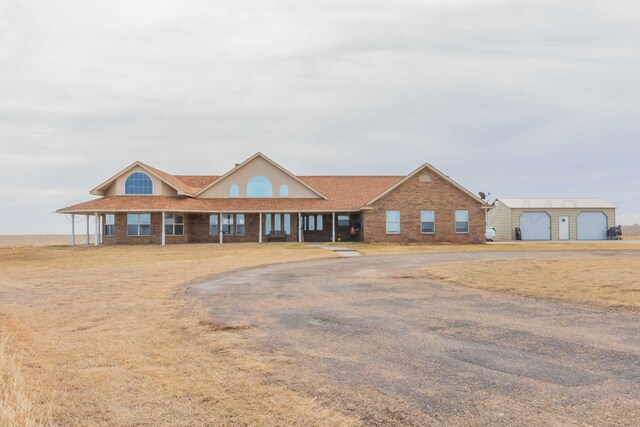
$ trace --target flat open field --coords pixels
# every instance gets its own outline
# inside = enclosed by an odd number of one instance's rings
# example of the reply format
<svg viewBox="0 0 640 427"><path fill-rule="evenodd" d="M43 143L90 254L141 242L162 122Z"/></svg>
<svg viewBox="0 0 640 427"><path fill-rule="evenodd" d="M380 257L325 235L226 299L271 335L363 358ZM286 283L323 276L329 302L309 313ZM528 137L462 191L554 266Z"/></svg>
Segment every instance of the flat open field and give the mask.
<svg viewBox="0 0 640 427"><path fill-rule="evenodd" d="M304 378L305 370L293 369L294 359L256 352L250 344L251 332L264 326L250 323L250 315L232 322L219 314L215 308L187 295L191 285L215 274L277 263L335 257L332 252L298 244L238 244L111 247L56 247L24 246L0 248L0 366L0 425L48 424L69 425L357 425L367 421L367 404L352 411L339 394L317 394L312 388L297 387L288 376L288 366ZM501 269L509 269L509 262L519 264L541 280L564 281L569 289L569 273L576 268L584 270L579 277L593 299L624 306L625 295L637 297L638 262L625 256L625 252L635 251L635 245L602 245L597 254L587 253L557 263L514 260L506 261ZM429 247L370 245L370 251L406 251L463 252L473 251L491 261L496 245L463 246L443 245ZM448 257L441 270L429 270L429 278L436 274L464 283L463 278L444 275L457 269ZM528 245L531 254L543 253L546 260L555 256L547 250L538 251L539 245ZM606 277L620 277L618 288L604 285ZM268 302L253 301L260 310L270 310ZM585 300L573 293L562 298L579 302ZM233 305L239 314L248 308L241 302ZM483 264L469 261L464 268L481 268ZM517 278L519 271L515 266L506 272ZM479 274L479 287L487 285ZM391 411L403 413L401 405ZM580 251L588 245L574 245ZM357 245L364 253L366 245Z"/></svg>
<svg viewBox="0 0 640 427"><path fill-rule="evenodd" d="M52 234L54 235L0 235L0 247L27 246L43 246L66 245L70 245L71 239L69 235ZM77 244L86 243L86 236L76 236L76 240ZM91 243L93 243L93 236L90 236Z"/></svg>
<svg viewBox="0 0 640 427"><path fill-rule="evenodd" d="M435 265L425 270L433 277L478 289L495 290L512 292L520 295L558 299L616 307L626 307L640 309L640 257L633 257L605 255L601 254L586 254L569 258L560 258L476 261Z"/></svg>
<svg viewBox="0 0 640 427"><path fill-rule="evenodd" d="M68 247L0 249L0 325L11 341L0 340L0 368L2 372L0 411L0 425L20 425L50 422L57 425L278 425L348 425L356 422L315 401L269 382L269 367L255 357L234 348L234 326L210 322L200 306L183 297L190 282L210 275L252 266L334 256L330 252L295 244L263 245L242 244L231 246L202 245L77 248Z"/></svg>

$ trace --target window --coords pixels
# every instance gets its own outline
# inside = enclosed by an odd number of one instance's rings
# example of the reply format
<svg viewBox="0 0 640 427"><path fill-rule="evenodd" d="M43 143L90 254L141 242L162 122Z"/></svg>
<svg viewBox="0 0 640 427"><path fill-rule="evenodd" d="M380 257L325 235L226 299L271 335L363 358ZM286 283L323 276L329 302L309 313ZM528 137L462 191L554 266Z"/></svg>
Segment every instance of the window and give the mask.
<svg viewBox="0 0 640 427"><path fill-rule="evenodd" d="M421 212L421 233L435 233L435 214L434 210L426 210Z"/></svg>
<svg viewBox="0 0 640 427"><path fill-rule="evenodd" d="M224 234L227 235L233 235L234 233L234 215L232 214L224 214L226 215L222 215L222 229Z"/></svg>
<svg viewBox="0 0 640 427"><path fill-rule="evenodd" d="M316 222L316 230L318 231L322 231L323 229L323 216L321 215L317 215Z"/></svg>
<svg viewBox="0 0 640 427"><path fill-rule="evenodd" d="M280 186L279 193L280 197L288 197L289 195L289 188L287 184L283 184Z"/></svg>
<svg viewBox="0 0 640 427"><path fill-rule="evenodd" d="M136 195L147 195L152 194L153 186L152 181L148 175L144 173L140 172L135 172L128 177L125 182L125 194Z"/></svg>
<svg viewBox="0 0 640 427"><path fill-rule="evenodd" d="M245 215L243 214L237 214L236 217L236 234L239 235L244 235L245 233Z"/></svg>
<svg viewBox="0 0 640 427"><path fill-rule="evenodd" d="M400 234L400 210L390 210L386 212L386 234Z"/></svg>
<svg viewBox="0 0 640 427"><path fill-rule="evenodd" d="M230 187L229 193L230 197L236 198L239 197L239 186L236 184L232 184Z"/></svg>
<svg viewBox="0 0 640 427"><path fill-rule="evenodd" d="M143 214L127 214L127 232L128 236L151 236L151 217L149 213L145 213Z"/></svg>
<svg viewBox="0 0 640 427"><path fill-rule="evenodd" d="M281 214L275 214L274 217L274 231L279 232L282 230L281 225Z"/></svg>
<svg viewBox="0 0 640 427"><path fill-rule="evenodd" d="M266 214L265 217L265 234L268 235L269 235L271 231L271 227L272 223L271 214Z"/></svg>
<svg viewBox="0 0 640 427"><path fill-rule="evenodd" d="M247 188L247 197L272 197L273 195L272 187L271 183L267 177L261 176L256 176L251 179L248 183Z"/></svg>
<svg viewBox="0 0 640 427"><path fill-rule="evenodd" d="M104 236L109 237L111 237L115 235L115 218L114 214L105 214L104 219Z"/></svg>
<svg viewBox="0 0 640 427"><path fill-rule="evenodd" d="M315 231L315 216L312 215L307 218L308 220L308 225L307 229L310 231Z"/></svg>
<svg viewBox="0 0 640 427"><path fill-rule="evenodd" d="M350 224L350 219L348 215L338 215L337 219L337 223L338 227L348 227Z"/></svg>
<svg viewBox="0 0 640 427"><path fill-rule="evenodd" d="M284 227L286 235L290 235L291 233L291 215L289 214L284 214Z"/></svg>
<svg viewBox="0 0 640 427"><path fill-rule="evenodd" d="M218 225L219 218L217 214L214 214L209 216L209 234L212 236L217 236L219 233L219 223Z"/></svg>
<svg viewBox="0 0 640 427"><path fill-rule="evenodd" d="M469 210L455 210L456 233L469 233Z"/></svg>
<svg viewBox="0 0 640 427"><path fill-rule="evenodd" d="M180 214L174 214L167 213L165 216L165 234L169 236L180 236L184 235L184 215Z"/></svg>

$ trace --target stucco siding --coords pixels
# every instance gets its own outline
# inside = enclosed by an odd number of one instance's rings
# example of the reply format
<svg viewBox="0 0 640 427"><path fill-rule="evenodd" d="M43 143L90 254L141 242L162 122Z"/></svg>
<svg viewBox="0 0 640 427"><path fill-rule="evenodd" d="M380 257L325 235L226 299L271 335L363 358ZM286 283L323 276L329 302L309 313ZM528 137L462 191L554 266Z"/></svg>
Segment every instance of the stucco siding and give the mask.
<svg viewBox="0 0 640 427"><path fill-rule="evenodd" d="M153 187L153 195L160 196L177 196L177 191L158 178L148 172L140 166L135 166L126 173L116 179L105 191L105 196L110 196L125 195L125 184L128 177L132 174L138 172L146 173L152 181Z"/></svg>
<svg viewBox="0 0 640 427"><path fill-rule="evenodd" d="M279 190L281 185L286 184L289 188L289 198L321 198L317 194L263 158L258 157L249 163L236 170L216 184L199 195L198 198L226 198L230 197L230 186L234 184L239 185L239 197L246 197L247 185L250 179L256 176L263 176L269 179L272 185L273 193L273 197L279 197Z"/></svg>

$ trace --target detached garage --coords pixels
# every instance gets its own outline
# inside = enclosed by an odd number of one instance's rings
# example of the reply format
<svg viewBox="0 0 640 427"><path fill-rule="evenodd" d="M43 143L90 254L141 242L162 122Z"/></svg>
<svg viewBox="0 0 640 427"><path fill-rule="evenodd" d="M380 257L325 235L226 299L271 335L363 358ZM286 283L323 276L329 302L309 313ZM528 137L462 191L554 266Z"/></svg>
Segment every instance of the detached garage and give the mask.
<svg viewBox="0 0 640 427"><path fill-rule="evenodd" d="M615 226L615 207L609 203L599 199L590 198L576 199L509 199L496 199L495 206L488 212L488 226L496 228L496 241L505 241L516 240L518 229L520 239L528 241L574 240L606 240L608 228Z"/></svg>

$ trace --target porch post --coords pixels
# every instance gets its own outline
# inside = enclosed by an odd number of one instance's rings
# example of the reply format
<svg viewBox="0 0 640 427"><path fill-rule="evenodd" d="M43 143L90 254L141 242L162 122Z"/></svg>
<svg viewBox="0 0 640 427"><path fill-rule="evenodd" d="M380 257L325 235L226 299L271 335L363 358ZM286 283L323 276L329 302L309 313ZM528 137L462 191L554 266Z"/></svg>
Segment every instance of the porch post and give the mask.
<svg viewBox="0 0 640 427"><path fill-rule="evenodd" d="M334 211L332 214L332 242L335 243L336 241L336 223L335 225L336 218L336 214Z"/></svg>
<svg viewBox="0 0 640 427"><path fill-rule="evenodd" d="M75 214L71 214L72 223L71 238L71 242L72 246L75 246Z"/></svg>
<svg viewBox="0 0 640 427"><path fill-rule="evenodd" d="M95 216L94 239L94 246L99 246L99 219L98 212L95 212Z"/></svg>
<svg viewBox="0 0 640 427"><path fill-rule="evenodd" d="M298 214L298 242L303 242L302 229L302 215L300 211Z"/></svg>
<svg viewBox="0 0 640 427"><path fill-rule="evenodd" d="M262 221L263 223L263 216L261 211L259 214L259 243L262 243L263 239L263 226Z"/></svg>
<svg viewBox="0 0 640 427"><path fill-rule="evenodd" d="M165 224L166 226L165 211L161 212L162 217L162 221L161 240L161 245L164 246L165 246L166 242L166 235Z"/></svg>
<svg viewBox="0 0 640 427"><path fill-rule="evenodd" d="M222 244L223 244L223 226L222 217L222 213L219 213L219 243Z"/></svg>
<svg viewBox="0 0 640 427"><path fill-rule="evenodd" d="M89 246L90 244L90 215L86 215L86 245Z"/></svg>

